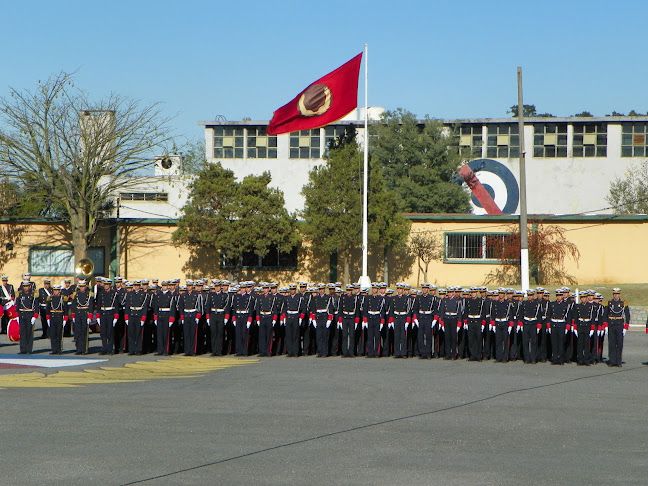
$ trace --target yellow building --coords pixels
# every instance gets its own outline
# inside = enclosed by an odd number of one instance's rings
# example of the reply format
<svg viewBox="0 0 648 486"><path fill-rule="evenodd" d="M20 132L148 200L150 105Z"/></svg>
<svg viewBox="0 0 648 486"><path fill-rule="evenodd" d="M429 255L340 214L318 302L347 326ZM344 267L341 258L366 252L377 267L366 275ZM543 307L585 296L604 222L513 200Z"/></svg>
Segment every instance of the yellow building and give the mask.
<svg viewBox="0 0 648 486"><path fill-rule="evenodd" d="M427 268L418 258L404 251L389 252L385 267L382 248L370 248L369 275L373 280L384 280L386 268L390 285L400 280L417 286L424 281L439 285L482 285L489 273L499 265L489 242L508 233L518 222L518 217L509 215L497 216L410 214L411 234L434 234L441 246L441 259L430 262ZM217 256L207 254L193 255L188 249L175 247L171 240L176 220L113 220L103 221L89 250L89 256L95 263L95 275L112 276L119 275L127 279L146 278L225 278L231 275ZM642 283L648 281L648 259L644 250L648 237L648 215L629 216L597 215L593 216L529 216L529 227L533 229L535 224L556 225L564 229L566 238L575 245L580 253L579 261L565 259L565 271L581 283ZM23 273L30 272L34 281L40 286L44 278L50 278L56 284L74 273L70 234L65 224L49 219L0 219L0 273L10 276L10 282L17 284ZM262 259L254 255L245 258L242 279L272 280L284 283L300 280L313 281L342 280L342 271L335 256L312 254L306 245L288 254L274 251ZM351 267L351 280L356 281L360 274L360 251L353 256L357 264Z"/></svg>

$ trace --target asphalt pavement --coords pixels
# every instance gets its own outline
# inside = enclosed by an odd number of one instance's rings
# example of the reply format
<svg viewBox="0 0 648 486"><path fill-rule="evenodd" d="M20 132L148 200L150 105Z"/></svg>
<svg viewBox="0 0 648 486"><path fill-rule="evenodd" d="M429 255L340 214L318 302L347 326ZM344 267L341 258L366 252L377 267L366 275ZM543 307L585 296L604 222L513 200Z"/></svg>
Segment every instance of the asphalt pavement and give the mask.
<svg viewBox="0 0 648 486"><path fill-rule="evenodd" d="M63 368L0 368L0 403L2 408L0 485L66 484L223 485L325 484L330 485L582 485L601 484L646 485L648 476L648 365L648 338L642 330L632 330L626 338L623 367L590 366L454 361L409 359L273 358L170 358L118 355L108 357L108 361ZM16 354L18 348L0 335L0 358ZM34 357L48 357L48 341L36 340ZM94 376L108 368L102 380L80 380L78 376ZM91 335L91 350L98 350L98 335ZM64 344L69 359L72 345L69 337ZM167 371L156 377L157 363ZM110 376L128 377L111 382ZM106 358L92 354L83 358Z"/></svg>

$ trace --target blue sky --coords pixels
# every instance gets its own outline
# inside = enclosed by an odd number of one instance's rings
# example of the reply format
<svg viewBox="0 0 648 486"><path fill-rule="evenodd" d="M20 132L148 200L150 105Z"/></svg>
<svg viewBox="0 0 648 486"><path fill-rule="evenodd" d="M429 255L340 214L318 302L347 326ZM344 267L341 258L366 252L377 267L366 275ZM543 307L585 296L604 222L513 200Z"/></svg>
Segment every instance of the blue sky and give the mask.
<svg viewBox="0 0 648 486"><path fill-rule="evenodd" d="M288 1L108 1L3 2L0 26L2 53L0 96L6 96L10 87L29 90L52 73L78 71L76 84L98 99L113 91L146 103L163 102L166 115L179 114L172 123L179 138L200 139L204 134L196 122L222 115L228 120L270 120L273 111L291 99L308 84L342 64L369 45L369 106L407 109L420 116L440 118L476 118L507 117L507 109L516 102L516 67L523 67L525 104L535 104L538 111L566 117L587 109L597 117L613 112L648 111L646 50L648 2L632 0L622 2L569 0L536 2L506 1L335 1L324 2ZM363 81L361 76L359 102L363 104Z"/></svg>

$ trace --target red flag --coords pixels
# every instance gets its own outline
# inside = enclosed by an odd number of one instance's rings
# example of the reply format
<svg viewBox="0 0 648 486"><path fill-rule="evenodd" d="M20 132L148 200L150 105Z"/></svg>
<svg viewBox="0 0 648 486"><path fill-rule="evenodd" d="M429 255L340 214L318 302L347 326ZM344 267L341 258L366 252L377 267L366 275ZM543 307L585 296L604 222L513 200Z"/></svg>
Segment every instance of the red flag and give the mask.
<svg viewBox="0 0 648 486"><path fill-rule="evenodd" d="M273 135L321 127L341 119L357 107L358 79L362 52L345 64L311 84L288 103L275 111L272 119L267 128L267 133Z"/></svg>

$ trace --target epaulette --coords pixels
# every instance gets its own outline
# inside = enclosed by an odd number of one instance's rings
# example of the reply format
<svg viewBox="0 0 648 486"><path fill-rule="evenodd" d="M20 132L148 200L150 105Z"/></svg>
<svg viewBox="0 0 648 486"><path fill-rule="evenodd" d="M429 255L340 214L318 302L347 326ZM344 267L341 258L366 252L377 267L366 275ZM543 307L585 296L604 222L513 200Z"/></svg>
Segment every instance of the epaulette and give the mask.
<svg viewBox="0 0 648 486"><path fill-rule="evenodd" d="M623 304L625 308L627 305L627 303L624 299Z"/></svg>
<svg viewBox="0 0 648 486"><path fill-rule="evenodd" d="M89 293L89 297L94 297L94 292L90 291Z"/></svg>

